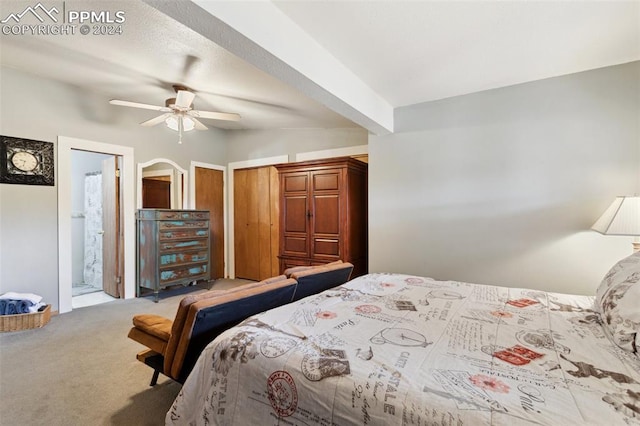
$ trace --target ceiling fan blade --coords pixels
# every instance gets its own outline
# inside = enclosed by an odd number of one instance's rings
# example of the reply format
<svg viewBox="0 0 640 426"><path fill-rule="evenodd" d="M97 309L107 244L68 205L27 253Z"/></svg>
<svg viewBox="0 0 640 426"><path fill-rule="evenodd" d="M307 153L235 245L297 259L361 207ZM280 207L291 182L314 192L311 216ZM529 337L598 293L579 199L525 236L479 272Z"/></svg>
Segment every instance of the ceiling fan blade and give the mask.
<svg viewBox="0 0 640 426"><path fill-rule="evenodd" d="M127 101L117 100L118 99L113 99L108 102L114 105L130 107L160 111L166 112L167 111L171 111L171 109L164 106L159 106L146 104Z"/></svg>
<svg viewBox="0 0 640 426"><path fill-rule="evenodd" d="M165 121L168 117L172 115L172 113L166 113L161 115L141 123L139 123L143 126L147 126L148 127L156 125L161 123Z"/></svg>
<svg viewBox="0 0 640 426"><path fill-rule="evenodd" d="M209 111L205 111L191 110L187 114L194 117L212 119L228 121L239 121L241 117L239 114L233 113L213 112Z"/></svg>
<svg viewBox="0 0 640 426"><path fill-rule="evenodd" d="M195 93L185 90L179 90L177 93L176 99L175 103L176 107L183 108L189 108L191 105L195 97Z"/></svg>
<svg viewBox="0 0 640 426"><path fill-rule="evenodd" d="M196 118L192 117L191 118L191 119L194 123L195 129L200 130L207 130L208 128L198 120Z"/></svg>

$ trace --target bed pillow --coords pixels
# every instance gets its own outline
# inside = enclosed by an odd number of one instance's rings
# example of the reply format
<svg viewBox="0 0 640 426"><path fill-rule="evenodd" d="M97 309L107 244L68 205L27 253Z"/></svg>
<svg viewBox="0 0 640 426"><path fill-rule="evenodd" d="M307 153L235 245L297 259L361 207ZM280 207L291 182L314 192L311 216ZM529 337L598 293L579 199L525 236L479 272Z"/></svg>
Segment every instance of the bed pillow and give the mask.
<svg viewBox="0 0 640 426"><path fill-rule="evenodd" d="M639 337L637 335L640 328L640 251L615 264L605 276L596 292L595 307L601 314L605 330L610 339L618 346L625 350L637 353Z"/></svg>

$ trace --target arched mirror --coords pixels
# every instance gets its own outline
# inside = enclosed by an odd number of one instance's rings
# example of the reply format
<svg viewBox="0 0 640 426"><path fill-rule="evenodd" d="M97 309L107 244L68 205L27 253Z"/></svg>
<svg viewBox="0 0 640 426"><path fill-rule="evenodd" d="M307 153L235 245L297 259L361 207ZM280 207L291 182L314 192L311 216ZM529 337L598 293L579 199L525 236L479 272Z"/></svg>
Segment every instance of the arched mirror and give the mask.
<svg viewBox="0 0 640 426"><path fill-rule="evenodd" d="M162 158L157 158L144 163L139 163L137 177L137 208L157 208L180 209L186 208L187 204L186 195L188 191L186 187L188 181L187 176L187 171L171 160Z"/></svg>

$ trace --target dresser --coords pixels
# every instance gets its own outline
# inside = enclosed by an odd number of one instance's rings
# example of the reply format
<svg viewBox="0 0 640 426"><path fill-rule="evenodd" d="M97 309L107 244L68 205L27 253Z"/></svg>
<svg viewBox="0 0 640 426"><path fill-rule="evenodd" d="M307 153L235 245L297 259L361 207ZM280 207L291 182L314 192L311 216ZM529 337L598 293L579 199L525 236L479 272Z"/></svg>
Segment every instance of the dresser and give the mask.
<svg viewBox="0 0 640 426"><path fill-rule="evenodd" d="M137 213L137 242L136 246L137 262L137 295L140 296L141 288L152 289L157 303L159 290L166 287L180 284L185 285L200 280L210 280L210 232L209 211L197 210L140 209Z"/></svg>
<svg viewBox="0 0 640 426"><path fill-rule="evenodd" d="M291 163L276 166L279 172L280 190L280 235L279 252L280 270L295 266L324 264L340 259L354 264L353 277L365 274L368 270L368 253L367 196L368 190L367 163L346 157L336 159Z"/></svg>

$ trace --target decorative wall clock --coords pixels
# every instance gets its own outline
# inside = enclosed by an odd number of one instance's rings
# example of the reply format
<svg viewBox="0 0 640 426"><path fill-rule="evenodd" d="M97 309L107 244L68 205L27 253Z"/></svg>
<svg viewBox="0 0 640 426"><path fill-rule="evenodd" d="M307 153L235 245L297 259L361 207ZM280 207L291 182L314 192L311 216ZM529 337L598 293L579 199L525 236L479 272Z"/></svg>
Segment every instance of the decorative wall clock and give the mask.
<svg viewBox="0 0 640 426"><path fill-rule="evenodd" d="M0 136L1 141L0 146L0 183L38 185L54 186L54 160L53 143L4 136Z"/></svg>

